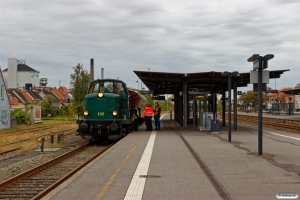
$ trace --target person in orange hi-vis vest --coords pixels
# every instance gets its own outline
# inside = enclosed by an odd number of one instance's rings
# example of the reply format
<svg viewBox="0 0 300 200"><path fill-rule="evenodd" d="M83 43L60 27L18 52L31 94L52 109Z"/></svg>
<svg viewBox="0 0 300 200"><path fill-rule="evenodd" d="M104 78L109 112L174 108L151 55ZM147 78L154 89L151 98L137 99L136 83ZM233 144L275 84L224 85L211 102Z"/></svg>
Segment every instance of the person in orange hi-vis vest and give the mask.
<svg viewBox="0 0 300 200"><path fill-rule="evenodd" d="M144 109L144 117L146 126L146 130L144 131L152 131L152 122L153 108L147 103Z"/></svg>

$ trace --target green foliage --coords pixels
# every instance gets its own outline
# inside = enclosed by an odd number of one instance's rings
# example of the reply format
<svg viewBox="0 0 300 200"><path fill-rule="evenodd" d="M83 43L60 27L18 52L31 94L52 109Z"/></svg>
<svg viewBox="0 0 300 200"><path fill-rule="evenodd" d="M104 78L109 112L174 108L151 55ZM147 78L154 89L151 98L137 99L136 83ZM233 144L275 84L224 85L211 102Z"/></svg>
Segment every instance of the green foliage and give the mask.
<svg viewBox="0 0 300 200"><path fill-rule="evenodd" d="M53 117L58 115L58 113L57 109L53 107L52 103L55 102L55 98L51 95L46 95L43 100L38 103L39 106L41 106L41 109L42 117L46 117L47 115L51 115Z"/></svg>
<svg viewBox="0 0 300 200"><path fill-rule="evenodd" d="M64 106L60 109L60 116L74 117L74 116L76 113L76 111L73 104L68 104L70 105Z"/></svg>
<svg viewBox="0 0 300 200"><path fill-rule="evenodd" d="M221 98L217 100L217 111L220 112L222 111L222 98Z"/></svg>
<svg viewBox="0 0 300 200"><path fill-rule="evenodd" d="M25 111L24 111L21 109L16 109L12 111L11 114L12 116L16 116L17 122L18 124L22 124L29 123L30 119L30 115Z"/></svg>
<svg viewBox="0 0 300 200"><path fill-rule="evenodd" d="M74 71L74 73L70 75L70 92L73 96L73 102L75 110L78 111L80 116L82 116L83 111L84 107L84 97L85 97L89 82L91 81L91 79L90 74L86 71L88 70L84 70L81 64L79 62L78 65L75 67L73 67Z"/></svg>
<svg viewBox="0 0 300 200"><path fill-rule="evenodd" d="M50 102L46 100L42 100L40 103L41 109L42 117L46 117L49 113L52 117L54 113L53 112L54 109L51 103L52 102Z"/></svg>
<svg viewBox="0 0 300 200"><path fill-rule="evenodd" d="M244 104L248 105L252 104L252 107L254 107L258 105L258 92L255 92L251 90L250 91L244 92L242 94L238 99L239 101L243 101L244 103ZM266 102L267 96L267 95L263 95L262 98L263 103L265 100Z"/></svg>
<svg viewBox="0 0 300 200"><path fill-rule="evenodd" d="M242 104L248 106L246 107L252 106L250 107L254 108L258 106L258 92L255 92L251 90L249 91L243 92L241 96L237 99L242 102L244 103ZM262 97L262 102L265 102L268 98L266 94L263 94Z"/></svg>
<svg viewBox="0 0 300 200"><path fill-rule="evenodd" d="M144 96L147 100L148 104L152 106L153 108L154 104L154 101L152 99L152 95L148 94L145 94Z"/></svg>

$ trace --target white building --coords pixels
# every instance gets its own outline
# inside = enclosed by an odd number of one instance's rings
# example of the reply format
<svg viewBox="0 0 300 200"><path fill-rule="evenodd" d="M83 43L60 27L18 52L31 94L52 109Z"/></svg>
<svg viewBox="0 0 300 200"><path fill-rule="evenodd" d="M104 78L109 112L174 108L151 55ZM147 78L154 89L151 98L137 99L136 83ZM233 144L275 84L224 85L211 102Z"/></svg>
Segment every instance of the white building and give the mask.
<svg viewBox="0 0 300 200"><path fill-rule="evenodd" d="M40 86L39 71L37 71L26 65L26 61L24 60L18 60L14 58L8 58L8 68L2 71L4 81L8 89L14 88L24 88L29 89L29 87L38 87Z"/></svg>
<svg viewBox="0 0 300 200"><path fill-rule="evenodd" d="M10 128L11 123L10 118L10 105L7 93L6 94L6 89L2 74L0 69L0 129Z"/></svg>

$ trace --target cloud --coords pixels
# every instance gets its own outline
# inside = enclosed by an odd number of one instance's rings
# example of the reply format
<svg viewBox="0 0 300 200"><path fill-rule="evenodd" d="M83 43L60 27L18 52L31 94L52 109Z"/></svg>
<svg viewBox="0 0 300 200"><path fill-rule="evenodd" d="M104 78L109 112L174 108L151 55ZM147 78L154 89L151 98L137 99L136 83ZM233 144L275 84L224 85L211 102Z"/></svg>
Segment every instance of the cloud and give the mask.
<svg viewBox="0 0 300 200"><path fill-rule="evenodd" d="M256 53L263 55L271 53L275 55L274 59L270 61L269 70L284 69L292 69L284 74L277 81L276 87L292 87L298 83L297 77L299 62L299 3L291 0L285 1L256 0L239 1L233 0L219 1L215 0L205 1L190 1L184 2L177 0L171 1L165 0L155 1L122 1L118 0L104 1L93 0L81 1L57 0L51 1L25 0L21 1L13 0L5 0L0 3L0 39L1 43L0 54L0 65L3 70L7 67L7 59L11 57L26 61L29 66L41 72L40 77L48 78L48 86L57 86L61 79L61 85L69 86L70 75L77 64L81 63L85 69L89 70L90 57L95 59L95 77L101 77L101 68L105 69L105 77L116 78L118 77L126 82L128 86L135 87L138 78L132 71L137 70L146 70L168 72L182 72L186 73L212 71L232 71L249 72L252 68L252 64L247 62L247 58Z"/></svg>

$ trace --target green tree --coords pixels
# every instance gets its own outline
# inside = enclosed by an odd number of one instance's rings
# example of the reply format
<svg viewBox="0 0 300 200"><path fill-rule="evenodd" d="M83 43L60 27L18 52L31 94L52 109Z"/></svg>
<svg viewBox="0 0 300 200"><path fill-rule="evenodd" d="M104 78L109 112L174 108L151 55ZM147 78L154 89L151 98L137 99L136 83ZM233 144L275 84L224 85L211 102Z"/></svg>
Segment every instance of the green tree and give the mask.
<svg viewBox="0 0 300 200"><path fill-rule="evenodd" d="M255 92L251 90L249 91L243 92L241 96L238 99L238 100L243 102L243 106L244 105L247 107L251 106L254 110L258 105L258 92ZM266 94L263 94L262 97L262 102L264 103L267 99L268 98Z"/></svg>
<svg viewBox="0 0 300 200"><path fill-rule="evenodd" d="M71 80L70 83L70 93L72 94L73 98L72 102L74 106L75 110L77 110L79 116L83 116L84 103L84 99L88 85L91 80L90 74L89 74L87 70L84 70L82 64L78 63L79 64L75 67L73 67L74 71L74 73L70 75Z"/></svg>
<svg viewBox="0 0 300 200"><path fill-rule="evenodd" d="M40 101L39 104L41 107L42 118L43 117L45 117L49 115L50 114L51 116L55 116L57 114L54 111L54 107L52 106L52 102L56 101L55 100L55 98L51 95L46 95L44 98L44 100Z"/></svg>

